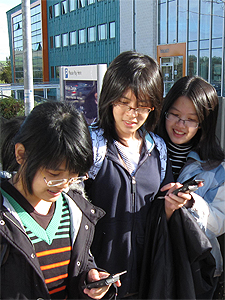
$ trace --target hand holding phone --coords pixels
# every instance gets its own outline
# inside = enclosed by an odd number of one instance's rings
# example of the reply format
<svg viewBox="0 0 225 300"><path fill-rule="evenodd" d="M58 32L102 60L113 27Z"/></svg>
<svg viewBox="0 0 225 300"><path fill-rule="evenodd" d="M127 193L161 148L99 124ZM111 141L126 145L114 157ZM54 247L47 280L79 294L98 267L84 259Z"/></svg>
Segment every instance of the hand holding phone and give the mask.
<svg viewBox="0 0 225 300"><path fill-rule="evenodd" d="M109 275L109 276L100 280L85 284L86 285L82 286L82 289L86 288L90 289L95 288L97 288L109 285L113 283L114 283L120 279L120 276L128 272L126 271L124 271L113 275Z"/></svg>
<svg viewBox="0 0 225 300"><path fill-rule="evenodd" d="M179 192L186 193L190 193L195 191L200 187L204 185L204 179L194 179L196 180L191 180L187 182L181 187L173 191L173 194L177 195Z"/></svg>

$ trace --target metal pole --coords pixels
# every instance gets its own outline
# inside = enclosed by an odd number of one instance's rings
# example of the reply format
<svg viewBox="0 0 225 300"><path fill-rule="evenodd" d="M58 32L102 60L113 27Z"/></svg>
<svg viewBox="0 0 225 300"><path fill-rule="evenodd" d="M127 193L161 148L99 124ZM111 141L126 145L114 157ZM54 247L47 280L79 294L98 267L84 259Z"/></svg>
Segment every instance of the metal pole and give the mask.
<svg viewBox="0 0 225 300"><path fill-rule="evenodd" d="M34 106L33 80L33 75L32 54L32 50L31 29L31 23L30 4L30 0L22 0L22 16L23 48L23 59L24 81L24 95L25 115L27 116L33 108Z"/></svg>

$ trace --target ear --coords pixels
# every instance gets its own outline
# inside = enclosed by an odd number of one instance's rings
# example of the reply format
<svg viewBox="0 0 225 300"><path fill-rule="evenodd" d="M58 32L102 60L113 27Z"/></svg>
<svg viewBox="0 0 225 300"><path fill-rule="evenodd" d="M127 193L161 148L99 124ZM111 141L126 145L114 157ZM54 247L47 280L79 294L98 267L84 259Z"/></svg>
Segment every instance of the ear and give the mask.
<svg viewBox="0 0 225 300"><path fill-rule="evenodd" d="M23 162L25 154L25 148L23 144L20 143L16 143L18 144L15 144L15 154L17 163L21 165Z"/></svg>

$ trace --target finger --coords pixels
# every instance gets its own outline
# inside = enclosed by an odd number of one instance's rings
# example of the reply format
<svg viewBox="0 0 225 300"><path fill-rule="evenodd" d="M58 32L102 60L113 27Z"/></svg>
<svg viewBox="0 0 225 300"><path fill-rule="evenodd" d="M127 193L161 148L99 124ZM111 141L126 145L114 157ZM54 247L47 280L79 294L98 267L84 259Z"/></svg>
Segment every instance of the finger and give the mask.
<svg viewBox="0 0 225 300"><path fill-rule="evenodd" d="M162 192L170 189L176 184L174 183L170 183L168 184L167 184L160 189L161 192L162 190Z"/></svg>

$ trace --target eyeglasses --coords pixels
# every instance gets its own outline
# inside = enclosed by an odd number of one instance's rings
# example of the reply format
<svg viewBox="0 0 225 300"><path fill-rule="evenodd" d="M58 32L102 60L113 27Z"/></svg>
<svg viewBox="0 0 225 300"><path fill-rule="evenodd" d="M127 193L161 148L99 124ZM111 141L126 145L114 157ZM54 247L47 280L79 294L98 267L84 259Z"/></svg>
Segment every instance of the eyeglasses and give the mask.
<svg viewBox="0 0 225 300"><path fill-rule="evenodd" d="M197 128L199 126L199 122L198 122L194 120L184 120L182 119L178 116L172 113L167 112L166 111L165 116L168 121L179 123L181 120L185 126L192 128Z"/></svg>
<svg viewBox="0 0 225 300"><path fill-rule="evenodd" d="M84 176L80 176L76 178L65 179L53 180L47 181L46 177L42 174L42 171L41 173L42 175L44 180L47 185L47 186L51 187L58 186L66 184L70 185L74 183L78 184L88 179L88 174L87 174Z"/></svg>
<svg viewBox="0 0 225 300"><path fill-rule="evenodd" d="M136 114L149 114L152 110L153 112L154 108L144 107L133 108L131 107L127 104L123 102L119 101L114 104L116 106L118 106L125 111L130 113L132 111Z"/></svg>

